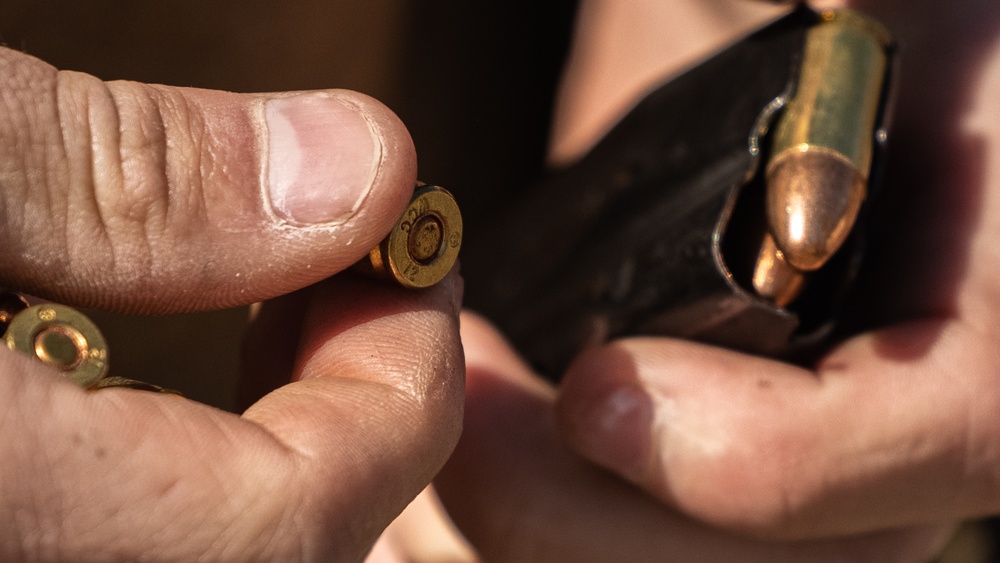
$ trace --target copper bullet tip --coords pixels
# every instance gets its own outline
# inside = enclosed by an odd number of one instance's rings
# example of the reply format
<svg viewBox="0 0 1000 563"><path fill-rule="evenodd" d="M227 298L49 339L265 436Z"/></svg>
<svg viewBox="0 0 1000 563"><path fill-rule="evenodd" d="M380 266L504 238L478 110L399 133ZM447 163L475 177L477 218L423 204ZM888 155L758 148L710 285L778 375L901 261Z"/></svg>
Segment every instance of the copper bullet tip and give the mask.
<svg viewBox="0 0 1000 563"><path fill-rule="evenodd" d="M771 301L780 307L785 307L797 298L805 284L805 275L800 271L789 265L784 259L783 253L776 247L774 239L767 234L758 257L756 268L754 272L753 281L754 288L760 296Z"/></svg>
<svg viewBox="0 0 1000 563"><path fill-rule="evenodd" d="M798 270L812 271L821 267L843 243L850 232L865 197L866 179L848 159L836 151L822 147L805 145L789 149L772 160L767 173L767 211L769 227L777 249L781 251L786 262Z"/></svg>

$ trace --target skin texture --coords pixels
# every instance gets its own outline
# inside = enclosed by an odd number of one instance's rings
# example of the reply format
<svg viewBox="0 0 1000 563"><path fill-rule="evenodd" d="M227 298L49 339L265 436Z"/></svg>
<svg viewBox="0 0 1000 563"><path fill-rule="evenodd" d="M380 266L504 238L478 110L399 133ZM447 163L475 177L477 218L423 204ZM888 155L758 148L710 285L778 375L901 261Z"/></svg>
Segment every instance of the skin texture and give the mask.
<svg viewBox="0 0 1000 563"><path fill-rule="evenodd" d="M325 278L357 261L388 232L408 200L416 174L415 150L403 124L385 107L364 95L342 90L324 93L344 100L369 122L381 141L376 148L382 164L373 178L364 178L368 195L359 209L342 220L312 225L295 225L275 215L265 197L269 163L266 101L290 94L247 95L125 82L103 82L91 76L58 70L27 55L0 49L0 144L16 148L0 155L1 236L8 251L0 259L1 283L57 301L119 311L157 313L200 310L245 304L287 293ZM337 137L329 139L325 148L333 153L339 145L368 140ZM293 155L274 155L280 163Z"/></svg>
<svg viewBox="0 0 1000 563"><path fill-rule="evenodd" d="M886 24L900 38L903 62L884 193L874 203L881 219L873 231L869 276L862 279L848 323L861 333L836 346L814 366L797 367L701 345L661 338L632 338L587 350L572 364L558 388L532 374L499 335L484 322L466 317L462 325L468 365L466 431L435 486L458 526L486 560L924 561L937 552L958 520L1000 512L1000 398L995 383L1000 356L994 337L1000 324L997 308L1000 218L1000 119L1000 14L994 1L970 0L946 6L928 0L853 2ZM622 99L635 99L645 88L644 73L629 65L605 67L582 55L572 61L561 99L566 112L553 140L553 162L571 161L617 118ZM717 39L742 24L719 17L739 4L734 2L660 4L657 36L648 38L637 24L619 48L633 60L657 60L662 77L686 66L687 58L671 59L672 29L713 29ZM614 30L585 18L625 4L599 1L584 4L579 29L592 29L594 43L614 42ZM589 96L588 82L620 84L625 92L617 96ZM603 124L574 118L577 114L605 116ZM674 9L697 19L670 18ZM602 68L612 76L591 77L591 71Z"/></svg>
<svg viewBox="0 0 1000 563"><path fill-rule="evenodd" d="M434 485L454 521L485 561L789 561L920 561L930 558L950 530L933 525L863 534L854 537L773 542L731 533L693 519L582 458L563 443L556 421L556 404L560 393L532 372L488 322L470 313L462 316L462 332L467 364L467 405L464 436Z"/></svg>
<svg viewBox="0 0 1000 563"><path fill-rule="evenodd" d="M4 413L0 435L0 560L219 560L361 560L381 531L433 477L452 450L461 429L464 365L457 331L462 282L455 273L429 291L415 292L346 275L319 282L353 263L388 232L413 192L416 159L407 130L388 109L367 97L346 91L247 95L120 82L105 83L86 75L62 72L26 55L0 48L0 199L3 285L72 304L148 313L213 309L299 291L265 307L258 321L276 320L275 326L256 326L246 372L245 413L237 416L180 397L123 389L84 391L38 362L0 348L0 408ZM276 98L309 100L315 107L304 122L284 121L286 136L280 144L264 109ZM308 222L290 220L287 212L303 181L309 190ZM309 174L330 164L337 163L333 183L317 188ZM285 199L279 214L267 195L279 179ZM283 167L285 177L267 173L276 160L295 158L302 165ZM274 328L287 328L283 339L274 337ZM302 156L330 154L317 162ZM283 103L282 116L296 114Z"/></svg>

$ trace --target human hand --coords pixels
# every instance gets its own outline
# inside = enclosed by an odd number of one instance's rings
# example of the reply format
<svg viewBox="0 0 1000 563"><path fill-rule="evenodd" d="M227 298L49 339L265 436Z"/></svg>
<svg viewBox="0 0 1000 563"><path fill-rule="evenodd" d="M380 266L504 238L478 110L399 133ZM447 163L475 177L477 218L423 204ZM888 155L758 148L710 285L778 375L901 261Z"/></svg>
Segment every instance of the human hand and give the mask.
<svg viewBox="0 0 1000 563"><path fill-rule="evenodd" d="M0 465L0 559L137 560L359 559L385 525L419 492L446 459L459 433L462 399L462 359L456 330L461 281L453 274L430 291L412 292L340 276L288 299L305 299L301 337L290 371L259 374L285 384L237 416L174 396L123 389L82 390L38 362L0 349L0 407L5 412ZM406 129L386 108L365 96L345 91L251 95L98 80L86 75L56 71L41 61L0 48L0 208L4 213L0 281L4 286L75 305L149 313L201 310L258 302L320 282L357 261L389 231L410 198L415 178L415 155ZM299 335L298 318L288 334Z"/></svg>
<svg viewBox="0 0 1000 563"><path fill-rule="evenodd" d="M1000 202L986 187L1000 182L1000 113L992 102L1000 91L1000 45L996 3L975 0L945 6L925 1L875 2L853 5L883 21L902 40L902 66L884 198L877 203L886 222L871 238L877 242L869 256L875 274L863 282L867 326L878 327L836 347L811 370L695 344L659 338L628 339L585 352L569 370L557 391L537 381L490 330L465 329L469 368L466 428L461 443L436 485L455 520L487 558L741 560L917 560L930 558L948 532L950 521L1000 512L996 468L1000 453L994 378L999 349L990 341L998 323L995 238L1000 234ZM554 161L565 161L592 142L574 115L586 115L587 103L576 96L555 139ZM628 46L647 50L642 21L669 39L671 24L694 29L707 22L730 28L717 17L698 22L657 18L633 9ZM574 452L650 495L646 498L597 470L583 468L558 446L557 435ZM684 6L709 17L737 7L735 2L710 6L693 2ZM571 63L566 92L600 92L586 87L587 74L574 74ZM607 84L637 85L623 76L636 70L620 64L619 76L603 79ZM601 69L600 58L591 57L580 69ZM711 527L699 529L679 514Z"/></svg>
<svg viewBox="0 0 1000 563"><path fill-rule="evenodd" d="M996 444L1000 439L993 423L998 396L992 389L998 348L991 342L1000 314L991 297L998 287L996 246L1000 203L986 187L1000 182L1000 113L990 101L1000 92L1000 21L995 3L971 1L942 10L932 2L872 2L853 6L874 15L898 34L902 45L897 114L891 140L885 199L877 202L885 221L871 239L878 242L869 259L877 276L868 281L869 321L888 325L836 346L812 371L677 341L635 339L588 353L566 376L560 399L561 426L574 449L689 514L717 525L778 537L829 536L988 514L1000 510L1000 498L993 495ZM632 405L620 423L637 422L639 427L607 431L609 399L619 409ZM630 404L628 390L641 390Z"/></svg>
<svg viewBox="0 0 1000 563"><path fill-rule="evenodd" d="M822 538L780 542L750 537L705 524L590 462L566 446L557 424L557 403L563 400L560 391L531 371L499 333L482 318L467 313L462 315L462 340L466 351L467 379L465 426L458 447L435 481L435 488L454 523L484 561L662 561L707 562L730 561L790 562L859 561L922 561L938 551L952 528L934 524L835 538Z"/></svg>

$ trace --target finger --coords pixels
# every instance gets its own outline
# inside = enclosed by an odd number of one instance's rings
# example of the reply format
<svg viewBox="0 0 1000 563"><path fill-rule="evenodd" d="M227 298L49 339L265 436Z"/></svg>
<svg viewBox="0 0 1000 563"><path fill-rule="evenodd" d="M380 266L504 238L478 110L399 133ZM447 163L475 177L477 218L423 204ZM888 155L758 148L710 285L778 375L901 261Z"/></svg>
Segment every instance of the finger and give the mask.
<svg viewBox="0 0 1000 563"><path fill-rule="evenodd" d="M613 476L572 455L558 441L554 417L555 390L535 377L492 328L476 316L462 315L462 333L467 363L466 428L453 456L434 483L452 518L486 561L916 561L928 559L940 542L935 527L884 532L848 539L776 543L739 537L711 529L681 516Z"/></svg>
<svg viewBox="0 0 1000 563"><path fill-rule="evenodd" d="M309 459L313 473L306 483L318 494L306 500L307 508L326 529L341 529L343 536L330 535L328 549L337 549L338 544L360 534L372 541L429 482L450 454L461 430L464 363L458 338L457 314L461 295L461 280L454 272L430 290L415 292L395 287L372 288L369 280L344 277L318 287L318 301L308 310L293 383L270 394L247 410L244 417L268 428L280 441ZM389 519L361 518L375 507L377 514L390 514Z"/></svg>
<svg viewBox="0 0 1000 563"><path fill-rule="evenodd" d="M456 441L461 420L462 372L454 299L457 281L453 278L426 292L408 292L338 280L325 287L311 307L312 323L303 335L309 352L297 366L303 379L264 398L241 417L177 397L122 389L85 392L37 363L0 349L0 406L4 413L0 438L0 514L7 526L0 536L0 560L75 558L81 560L136 560L151 557L164 560L359 560L379 534L432 477ZM361 314L377 304L383 317ZM343 321L325 322L331 310Z"/></svg>
<svg viewBox="0 0 1000 563"><path fill-rule="evenodd" d="M99 80L79 73L61 72L30 56L0 48L0 246L0 283L60 301L101 308L160 313L245 304L298 289L347 267L367 253L390 229L410 196L415 179L415 154L406 129L388 109L364 95L341 90L254 95Z"/></svg>
<svg viewBox="0 0 1000 563"><path fill-rule="evenodd" d="M996 431L1000 400L993 378L1000 353L973 327L945 321L913 324L858 338L838 348L814 373L780 363L691 343L652 338L628 340L586 353L567 372L559 402L561 430L575 451L640 486L654 496L692 516L719 526L779 537L818 537L988 514L1000 508L1000 474L1000 437Z"/></svg>

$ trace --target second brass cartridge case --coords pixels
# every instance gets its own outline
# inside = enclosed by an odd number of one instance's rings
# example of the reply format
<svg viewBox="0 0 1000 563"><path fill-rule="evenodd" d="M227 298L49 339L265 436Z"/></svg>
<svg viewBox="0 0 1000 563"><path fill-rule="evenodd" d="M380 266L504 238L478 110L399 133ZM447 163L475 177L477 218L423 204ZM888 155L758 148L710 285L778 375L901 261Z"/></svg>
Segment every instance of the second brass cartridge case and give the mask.
<svg viewBox="0 0 1000 563"><path fill-rule="evenodd" d="M106 375L108 370L108 357L106 341L97 326L82 313L64 305L48 303L25 308L13 317L4 335L7 346L12 350L34 357L64 373L66 377L85 388L90 388Z"/></svg>

